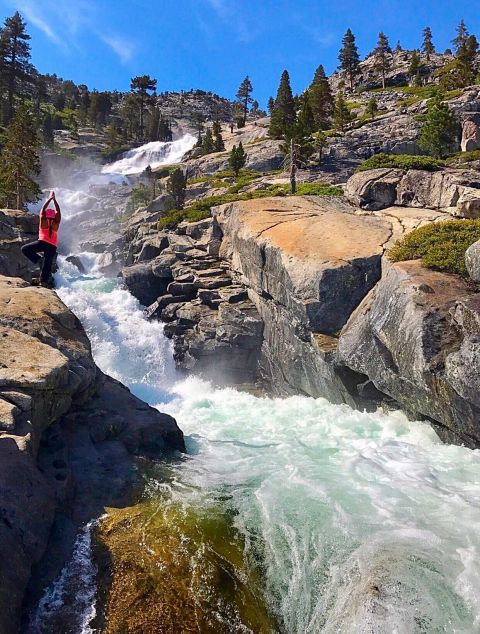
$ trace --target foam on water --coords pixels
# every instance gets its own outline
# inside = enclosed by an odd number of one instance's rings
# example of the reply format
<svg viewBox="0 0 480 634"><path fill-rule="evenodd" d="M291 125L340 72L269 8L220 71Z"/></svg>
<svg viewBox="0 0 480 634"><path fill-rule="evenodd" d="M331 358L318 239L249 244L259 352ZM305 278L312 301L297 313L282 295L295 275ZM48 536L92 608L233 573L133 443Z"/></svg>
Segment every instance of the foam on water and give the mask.
<svg viewBox="0 0 480 634"><path fill-rule="evenodd" d="M187 134L180 138L171 142L151 142L129 151L120 160L105 166L102 170L102 174L114 174L129 175L138 174L144 171L148 165L153 169L164 165L177 163L182 159L183 155L194 147L197 139L192 134Z"/></svg>
<svg viewBox="0 0 480 634"><path fill-rule="evenodd" d="M408 421L401 413L363 413L319 399L293 397L286 399L260 398L231 389L217 389L198 379L176 382L169 342L163 337L161 324L144 320L140 305L114 281L90 275L81 277L66 265L59 294L83 322L90 337L96 362L102 369L124 382L139 396L174 416L187 436L189 457L174 469L171 494L192 504L221 503L230 511L238 530L245 535L246 556L262 562L269 600L288 633L471 633L480 630L480 607L478 589L480 574L480 452L442 444L428 424Z"/></svg>

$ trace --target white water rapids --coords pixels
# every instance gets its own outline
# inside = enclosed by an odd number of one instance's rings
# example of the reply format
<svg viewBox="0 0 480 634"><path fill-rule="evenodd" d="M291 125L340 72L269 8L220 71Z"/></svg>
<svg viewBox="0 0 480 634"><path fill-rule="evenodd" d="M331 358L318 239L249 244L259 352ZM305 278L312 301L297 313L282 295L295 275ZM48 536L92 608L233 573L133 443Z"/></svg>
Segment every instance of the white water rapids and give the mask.
<svg viewBox="0 0 480 634"><path fill-rule="evenodd" d="M201 499L229 498L227 504L235 513L235 527L247 536L258 535L265 567L267 594L287 633L473 633L480 629L480 601L479 592L480 452L442 444L428 425L409 421L401 414L363 413L319 399L296 397L285 399L259 398L230 389L218 389L198 379L176 382L169 341L162 335L162 324L145 320L138 302L114 280L90 275L80 276L70 264L63 262L59 294L83 322L91 340L97 365L129 386L140 397L175 417L187 437L190 459L176 466L177 478L188 493L201 490Z"/></svg>
<svg viewBox="0 0 480 634"><path fill-rule="evenodd" d="M130 175L142 173L148 165L153 169L162 165L178 163L186 152L193 148L197 140L192 134L187 134L177 140L170 142L151 142L129 151L119 160L106 166L102 169L102 174L113 174Z"/></svg>
<svg viewBox="0 0 480 634"><path fill-rule="evenodd" d="M262 560L268 601L286 634L407 634L472 633L480 631L480 452L442 444L427 423L410 422L400 413L363 413L319 399L293 397L286 399L260 398L231 389L219 389L199 379L179 380L175 373L169 341L164 337L162 324L145 320L140 304L115 280L95 274L95 255L83 254L81 259L90 272L84 276L62 259L57 277L59 295L81 320L91 340L95 360L102 370L122 381L139 397L175 417L186 436L189 458L174 466L177 496L182 495L194 504L219 499L232 513L237 530L245 536L245 544ZM92 631L84 618L96 610L81 597L63 597L63 601L78 602L83 610L78 623L78 634ZM78 560L69 563L62 579L81 564ZM60 603L58 582L48 597ZM90 562L79 546L88 578ZM40 625L37 632L49 632Z"/></svg>

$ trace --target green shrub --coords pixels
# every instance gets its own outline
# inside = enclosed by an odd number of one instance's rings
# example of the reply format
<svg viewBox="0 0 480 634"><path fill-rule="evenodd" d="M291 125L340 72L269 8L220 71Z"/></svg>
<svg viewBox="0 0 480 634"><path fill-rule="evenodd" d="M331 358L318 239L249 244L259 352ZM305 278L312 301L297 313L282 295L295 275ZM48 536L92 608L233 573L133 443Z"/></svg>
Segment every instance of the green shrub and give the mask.
<svg viewBox="0 0 480 634"><path fill-rule="evenodd" d="M473 150L475 151L461 152L457 153L447 158L446 163L449 165L453 163L466 163L474 161L480 161L480 150Z"/></svg>
<svg viewBox="0 0 480 634"><path fill-rule="evenodd" d="M324 183L308 182L297 184L296 195L307 195L330 196L343 196L343 190L341 187ZM289 189L288 185L285 186Z"/></svg>
<svg viewBox="0 0 480 634"><path fill-rule="evenodd" d="M431 269L468 276L465 264L465 250L480 238L480 219L475 220L454 220L430 224L420 228L416 229L394 244L388 253L389 259L394 262L417 259L421 259L424 266Z"/></svg>
<svg viewBox="0 0 480 634"><path fill-rule="evenodd" d="M415 169L431 171L436 171L446 164L444 161L427 156L407 155L399 155L380 153L374 155L362 163L357 167L356 172L366 171L378 168L398 168L406 171L411 169Z"/></svg>

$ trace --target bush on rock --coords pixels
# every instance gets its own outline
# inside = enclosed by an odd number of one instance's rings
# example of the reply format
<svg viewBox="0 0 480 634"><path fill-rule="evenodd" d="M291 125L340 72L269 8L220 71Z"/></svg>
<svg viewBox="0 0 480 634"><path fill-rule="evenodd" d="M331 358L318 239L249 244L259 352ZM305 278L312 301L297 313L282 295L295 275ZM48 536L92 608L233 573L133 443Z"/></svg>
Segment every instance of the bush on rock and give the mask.
<svg viewBox="0 0 480 634"><path fill-rule="evenodd" d="M421 259L424 266L435 270L458 274L467 277L468 273L465 264L465 252L472 244L480 239L480 219L474 220L455 220L430 224L416 229L394 244L388 254L389 259L394 262Z"/></svg>

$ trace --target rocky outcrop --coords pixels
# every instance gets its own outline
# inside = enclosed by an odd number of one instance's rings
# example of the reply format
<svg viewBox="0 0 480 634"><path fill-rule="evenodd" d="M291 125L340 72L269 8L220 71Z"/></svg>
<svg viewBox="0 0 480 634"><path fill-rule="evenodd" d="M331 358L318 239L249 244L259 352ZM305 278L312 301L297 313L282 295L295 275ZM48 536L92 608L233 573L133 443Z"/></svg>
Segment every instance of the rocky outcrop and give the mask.
<svg viewBox="0 0 480 634"><path fill-rule="evenodd" d="M480 149L480 129L476 122L470 119L468 119L463 126L462 133L461 148L462 152L474 151Z"/></svg>
<svg viewBox="0 0 480 634"><path fill-rule="evenodd" d="M354 174L348 181L345 190L345 194L349 201L356 206L372 211L383 209L394 205L397 198L397 188L403 176L402 170L394 169L375 169Z"/></svg>
<svg viewBox="0 0 480 634"><path fill-rule="evenodd" d="M476 218L480 216L480 178L476 170L463 170L447 169L433 172L422 170L410 170L405 173L399 170L389 169L375 169L358 173L351 177L347 183L345 191L347 198L354 204L368 210L377 210L386 208L394 204L405 207L436 209L445 211L456 217L467 218Z"/></svg>
<svg viewBox="0 0 480 634"><path fill-rule="evenodd" d="M29 262L21 253L21 246L38 238L38 217L32 214L16 210L0 210L0 275L24 277L30 279L32 267Z"/></svg>
<svg viewBox="0 0 480 634"><path fill-rule="evenodd" d="M0 561L0 631L4 634L17 633L20 620L20 610L33 568L39 567L60 513L64 527L67 518L73 530L67 533L73 540L77 526L101 511L107 503L125 503L139 482L134 463L135 456L159 458L167 451L184 449L183 436L173 419L151 408L132 395L126 387L102 374L94 364L88 339L79 321L54 293L46 289L31 286L20 278L0 275L0 469L0 542L3 546ZM2 272L14 269L18 273L24 273L19 247L36 229L37 217L21 212L3 211L2 216L2 235L0 239L0 252L6 256L0 263ZM58 555L50 559L62 565L58 556L59 540L53 540L52 544Z"/></svg>
<svg viewBox="0 0 480 634"><path fill-rule="evenodd" d="M471 279L476 282L480 284L480 241L478 241L473 244L466 250L465 257L465 262L467 270Z"/></svg>
<svg viewBox="0 0 480 634"><path fill-rule="evenodd" d="M479 294L460 277L427 270L417 261L387 265L381 280L352 315L340 337L338 349L339 360L354 371L367 375L381 392L388 395L415 418L425 417L436 423L443 437L454 442L478 446L480 439L480 401L478 397L480 313Z"/></svg>

